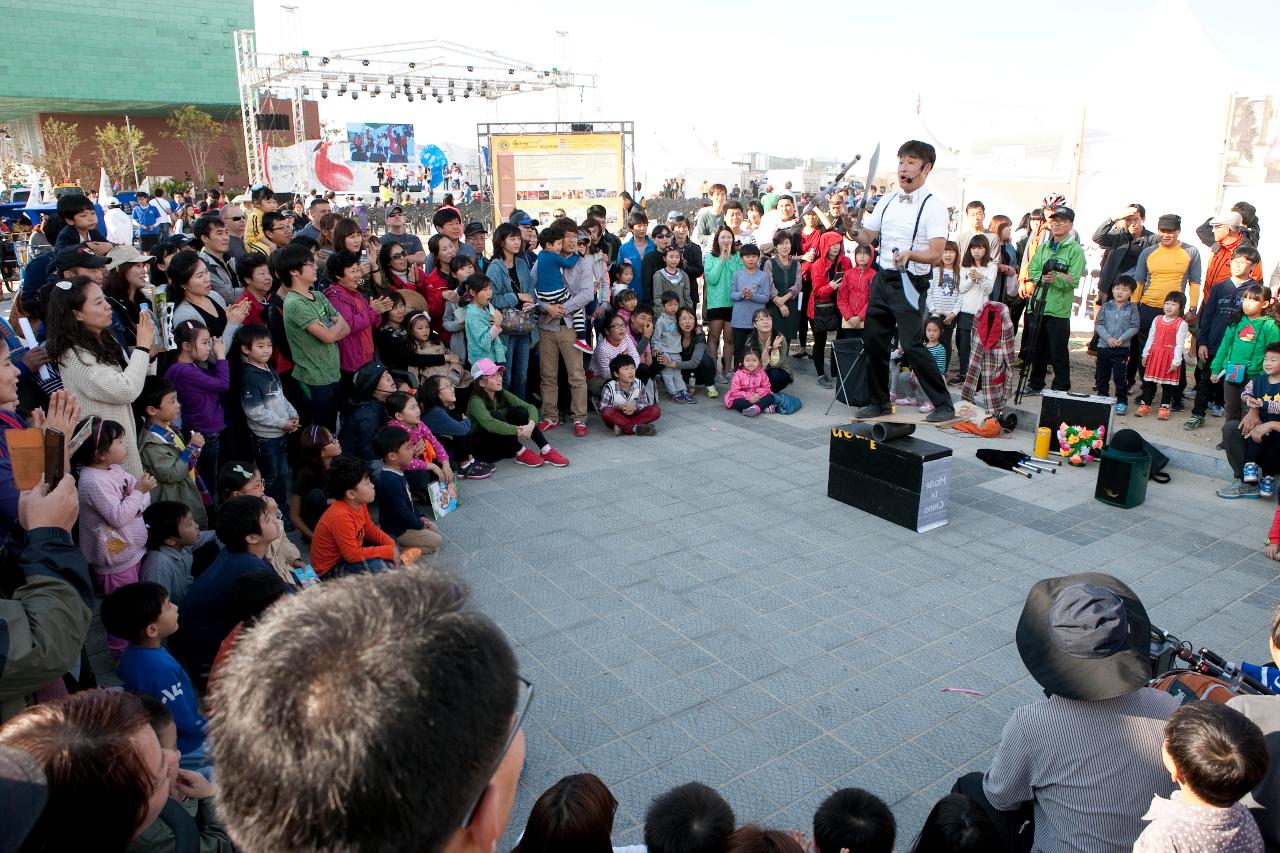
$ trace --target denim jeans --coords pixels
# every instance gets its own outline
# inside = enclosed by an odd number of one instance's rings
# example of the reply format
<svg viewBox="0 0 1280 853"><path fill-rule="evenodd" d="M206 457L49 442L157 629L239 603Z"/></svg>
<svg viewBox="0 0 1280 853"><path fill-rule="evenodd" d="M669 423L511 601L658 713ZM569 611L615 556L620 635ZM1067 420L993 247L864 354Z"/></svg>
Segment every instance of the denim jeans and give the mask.
<svg viewBox="0 0 1280 853"><path fill-rule="evenodd" d="M288 436L284 435L274 438L263 438L253 435L253 443L256 463L266 484L265 493L275 499L282 511L288 511L287 486L290 476L287 454L288 448Z"/></svg>
<svg viewBox="0 0 1280 853"><path fill-rule="evenodd" d="M331 580L343 577L349 574L379 573L389 568L387 561L379 558L371 558L357 563L350 563L339 560L332 569L323 576L322 580Z"/></svg>
<svg viewBox="0 0 1280 853"><path fill-rule="evenodd" d="M513 336L503 335L507 350L507 361L503 379L504 388L522 399L525 397L531 344L531 334Z"/></svg>
<svg viewBox="0 0 1280 853"><path fill-rule="evenodd" d="M216 496L218 488L220 437L219 433L204 435L205 442L197 459L197 471L206 488L211 494Z"/></svg>

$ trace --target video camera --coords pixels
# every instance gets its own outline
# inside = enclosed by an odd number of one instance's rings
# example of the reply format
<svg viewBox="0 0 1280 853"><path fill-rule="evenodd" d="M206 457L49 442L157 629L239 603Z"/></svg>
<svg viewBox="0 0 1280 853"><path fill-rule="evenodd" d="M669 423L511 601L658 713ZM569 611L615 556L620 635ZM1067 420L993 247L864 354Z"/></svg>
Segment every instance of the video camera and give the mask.
<svg viewBox="0 0 1280 853"><path fill-rule="evenodd" d="M1069 274L1069 267L1059 259L1054 258L1045 262L1042 268L1042 277L1057 273Z"/></svg>

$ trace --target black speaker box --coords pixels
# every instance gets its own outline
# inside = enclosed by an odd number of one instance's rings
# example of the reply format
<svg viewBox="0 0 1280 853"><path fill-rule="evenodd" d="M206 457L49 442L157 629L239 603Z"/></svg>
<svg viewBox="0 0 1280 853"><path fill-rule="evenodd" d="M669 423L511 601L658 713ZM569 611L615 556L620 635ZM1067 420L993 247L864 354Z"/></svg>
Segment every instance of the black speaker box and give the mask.
<svg viewBox="0 0 1280 853"><path fill-rule="evenodd" d="M886 441L874 441L865 425L833 428L829 456L828 496L914 531L923 532L946 524L949 500L949 480L952 456L952 449L909 436Z"/></svg>
<svg viewBox="0 0 1280 853"><path fill-rule="evenodd" d="M1103 439L1105 445L1110 441L1113 428L1114 398L1057 391L1046 389L1041 394L1041 407L1038 427L1049 427L1055 437L1051 444L1057 448L1056 436L1061 423L1094 429L1105 427Z"/></svg>

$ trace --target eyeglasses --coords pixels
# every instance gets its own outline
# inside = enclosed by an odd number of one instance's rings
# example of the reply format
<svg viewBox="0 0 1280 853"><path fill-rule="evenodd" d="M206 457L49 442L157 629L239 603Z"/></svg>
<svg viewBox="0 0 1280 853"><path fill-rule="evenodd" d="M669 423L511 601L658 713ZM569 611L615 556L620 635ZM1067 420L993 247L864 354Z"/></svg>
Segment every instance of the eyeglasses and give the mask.
<svg viewBox="0 0 1280 853"><path fill-rule="evenodd" d="M400 253L396 253L389 255L389 259L392 260L403 259L406 255L402 252Z"/></svg>
<svg viewBox="0 0 1280 853"><path fill-rule="evenodd" d="M236 216L234 217L223 217L224 221L235 222L244 221L244 216Z"/></svg>
<svg viewBox="0 0 1280 853"><path fill-rule="evenodd" d="M522 676L517 676L518 680L517 686L518 690L517 703L513 724L500 751L491 771L485 779L485 786L480 790L471 806L466 811L461 824L462 829L467 827L474 816L475 811L488 788L488 780L502 763L517 733L520 729L530 706L534 691L533 684Z"/></svg>

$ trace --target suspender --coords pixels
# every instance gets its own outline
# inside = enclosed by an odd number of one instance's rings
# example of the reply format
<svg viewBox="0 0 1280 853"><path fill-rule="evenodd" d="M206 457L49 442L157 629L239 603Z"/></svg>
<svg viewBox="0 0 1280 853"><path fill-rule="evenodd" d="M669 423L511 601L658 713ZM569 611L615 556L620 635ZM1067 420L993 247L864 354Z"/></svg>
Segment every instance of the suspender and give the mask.
<svg viewBox="0 0 1280 853"><path fill-rule="evenodd" d="M914 243L918 233L924 207L932 197L931 193L920 202L908 250L914 249ZM901 192L896 192L880 203L886 204L895 200ZM881 233L883 236L883 221L882 219ZM882 255L877 258L878 262L884 256ZM885 269L882 265L881 270Z"/></svg>

